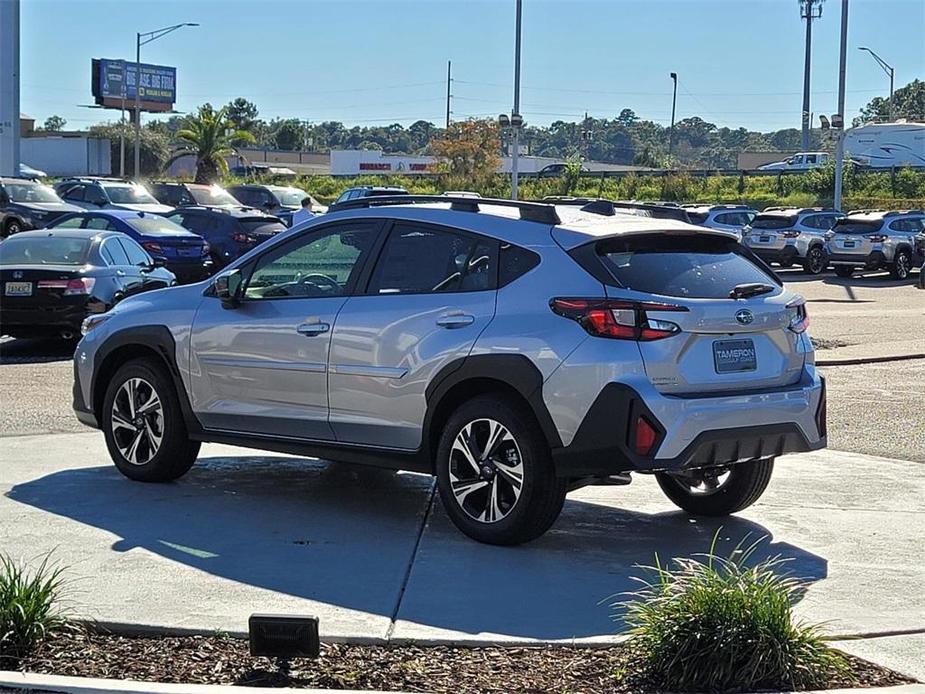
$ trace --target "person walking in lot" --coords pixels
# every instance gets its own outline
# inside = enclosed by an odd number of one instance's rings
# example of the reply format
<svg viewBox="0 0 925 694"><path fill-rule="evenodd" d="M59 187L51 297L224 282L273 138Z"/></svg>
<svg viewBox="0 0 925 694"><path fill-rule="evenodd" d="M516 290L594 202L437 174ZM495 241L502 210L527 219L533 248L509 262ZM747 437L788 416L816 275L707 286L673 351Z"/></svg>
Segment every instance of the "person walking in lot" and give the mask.
<svg viewBox="0 0 925 694"><path fill-rule="evenodd" d="M311 197L304 197L301 202L301 209L295 212L292 216L292 226L295 226L301 223L309 220L315 217L315 215L311 210Z"/></svg>

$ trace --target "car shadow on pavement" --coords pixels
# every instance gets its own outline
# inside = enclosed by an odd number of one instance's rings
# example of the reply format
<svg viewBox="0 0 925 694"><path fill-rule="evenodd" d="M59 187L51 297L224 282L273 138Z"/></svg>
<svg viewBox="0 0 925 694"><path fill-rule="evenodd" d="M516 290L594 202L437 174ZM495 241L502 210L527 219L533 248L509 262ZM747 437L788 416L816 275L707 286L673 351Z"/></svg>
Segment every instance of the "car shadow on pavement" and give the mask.
<svg viewBox="0 0 925 694"><path fill-rule="evenodd" d="M138 548L229 581L324 603L338 609L357 610L398 620L395 636L402 639L402 624L466 634L499 634L520 639L569 639L607 636L625 629L619 608L614 618L607 598L639 588L640 565L653 565L656 552L661 561L705 552L718 531L717 552L727 555L743 539L766 538L753 559L779 555L789 560L789 572L810 582L827 577L827 560L786 542L774 539L765 527L741 517L703 520L678 512L645 513L611 506L621 491L607 492L606 501L569 500L558 523L541 539L521 547L492 547L471 541L453 528L433 494L430 476L282 457L202 458L183 479L167 485L132 483L110 466L64 470L11 487L9 499L117 535L111 549L119 553ZM136 588L123 586L121 592L164 604L173 614L196 613L206 588L195 586L195 574L185 574L182 591L173 576L162 584L156 571ZM122 574L116 556L104 557L109 582L143 578L130 570ZM210 610L220 613L225 599L240 613L232 587L207 596ZM267 611L251 590L249 612ZM429 508L433 508L422 534L421 525Z"/></svg>
<svg viewBox="0 0 925 694"><path fill-rule="evenodd" d="M0 364L23 363L43 363L69 360L73 358L76 342L71 341L44 339L15 339L7 337L0 337Z"/></svg>

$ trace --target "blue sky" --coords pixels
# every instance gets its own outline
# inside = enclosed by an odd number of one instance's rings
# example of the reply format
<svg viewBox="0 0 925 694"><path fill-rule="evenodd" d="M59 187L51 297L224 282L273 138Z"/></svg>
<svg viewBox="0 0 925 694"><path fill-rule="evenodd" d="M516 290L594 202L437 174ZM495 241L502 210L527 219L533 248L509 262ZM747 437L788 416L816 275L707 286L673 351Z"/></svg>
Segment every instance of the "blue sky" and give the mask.
<svg viewBox="0 0 925 694"><path fill-rule="evenodd" d="M453 118L494 115L512 106L514 0L249 0L22 0L22 110L40 120L56 112L78 128L119 115L77 106L90 103L90 62L93 57L134 59L134 34L185 21L201 23L199 28L185 28L143 48L142 61L177 66L178 110L190 111L207 100L218 106L240 95L257 103L262 118L293 117L314 121L340 120L348 124L410 123L419 118L443 123L446 61L453 60ZM800 126L804 34L796 0L524 0L521 111L531 125L580 118L586 110L595 117L613 117L626 106L642 117L666 124L670 118L672 70L679 74L678 119L696 114L716 124L763 130ZM888 93L888 78L859 46L868 45L896 67L896 87L925 76L925 0L851 0L846 109L850 119L872 96ZM836 105L840 0L827 0L822 19L814 24L813 113L832 113Z"/></svg>

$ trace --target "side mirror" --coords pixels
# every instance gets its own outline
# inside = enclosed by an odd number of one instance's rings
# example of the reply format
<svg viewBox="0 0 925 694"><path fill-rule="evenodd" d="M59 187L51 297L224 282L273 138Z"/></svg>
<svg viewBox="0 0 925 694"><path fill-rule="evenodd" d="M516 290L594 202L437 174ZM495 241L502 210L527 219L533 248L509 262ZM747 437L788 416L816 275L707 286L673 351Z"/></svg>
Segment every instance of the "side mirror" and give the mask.
<svg viewBox="0 0 925 694"><path fill-rule="evenodd" d="M228 273L221 275L214 280L213 285L215 295L222 301L224 308L233 308L239 305L242 287L242 278L240 270L236 269Z"/></svg>

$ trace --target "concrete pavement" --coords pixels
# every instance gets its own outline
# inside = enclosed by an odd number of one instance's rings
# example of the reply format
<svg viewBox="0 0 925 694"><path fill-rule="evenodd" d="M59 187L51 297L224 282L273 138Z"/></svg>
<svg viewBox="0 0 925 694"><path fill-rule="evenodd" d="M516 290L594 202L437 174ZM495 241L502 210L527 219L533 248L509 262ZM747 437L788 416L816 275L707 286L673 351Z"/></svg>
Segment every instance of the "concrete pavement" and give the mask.
<svg viewBox="0 0 925 694"><path fill-rule="evenodd" d="M641 477L628 487L591 487L572 494L560 519L546 536L524 547L502 548L478 545L455 531L434 497L429 477L270 455L223 446L205 445L199 462L183 480L165 486L126 481L110 463L99 433L0 438L0 549L17 557L36 558L51 550L73 578L69 600L75 615L103 621L241 633L251 612L299 612L319 615L326 640L454 642L481 640L515 643L542 641L612 643L624 629L618 609L608 608L609 596L633 589L638 564L705 551L718 528L724 552L746 537L768 537L763 554L786 556L793 572L810 583L796 610L799 617L823 623L835 635L863 635L893 632L925 633L925 567L920 556L925 517L925 465L829 451L781 459L768 492L754 507L723 521L695 520L675 510L649 478ZM925 679L923 668L905 670Z"/></svg>

